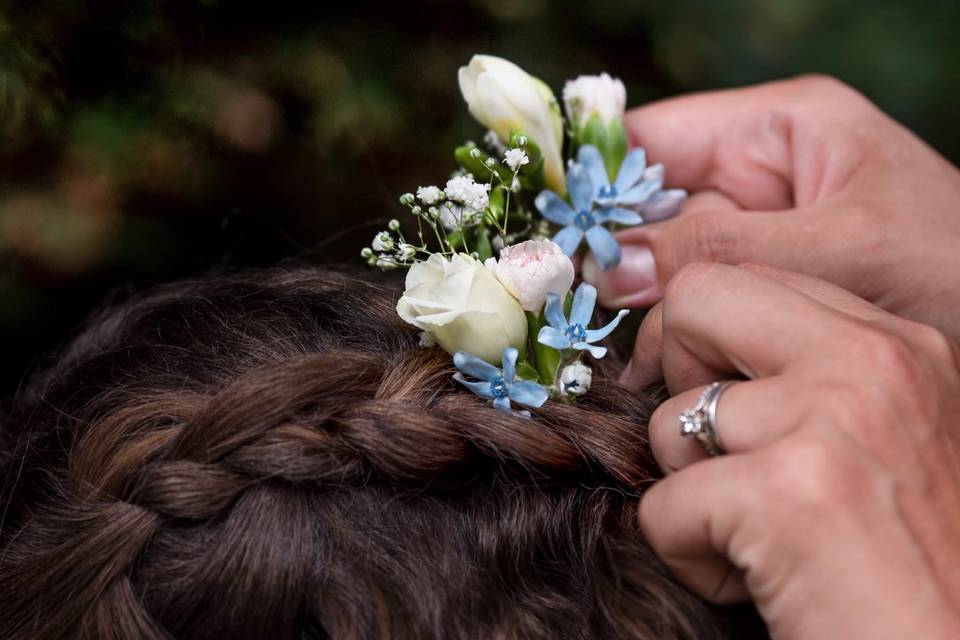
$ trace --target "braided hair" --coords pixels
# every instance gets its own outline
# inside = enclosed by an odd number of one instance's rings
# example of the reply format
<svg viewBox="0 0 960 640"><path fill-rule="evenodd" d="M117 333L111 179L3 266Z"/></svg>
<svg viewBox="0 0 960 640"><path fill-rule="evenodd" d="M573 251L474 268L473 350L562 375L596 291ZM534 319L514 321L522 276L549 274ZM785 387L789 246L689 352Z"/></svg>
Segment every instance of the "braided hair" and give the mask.
<svg viewBox="0 0 960 640"><path fill-rule="evenodd" d="M332 271L289 266L182 282L156 289L99 313L63 353L19 392L5 421L0 459L0 639L220 639L318 640L324 638L719 638L721 629L710 609L675 583L642 540L634 518L640 490L657 474L645 437L651 401L628 393L598 370L591 392L574 406L550 402L526 419L501 412L451 383L451 359L443 351L418 347L416 331L399 321L393 308L398 290Z"/></svg>

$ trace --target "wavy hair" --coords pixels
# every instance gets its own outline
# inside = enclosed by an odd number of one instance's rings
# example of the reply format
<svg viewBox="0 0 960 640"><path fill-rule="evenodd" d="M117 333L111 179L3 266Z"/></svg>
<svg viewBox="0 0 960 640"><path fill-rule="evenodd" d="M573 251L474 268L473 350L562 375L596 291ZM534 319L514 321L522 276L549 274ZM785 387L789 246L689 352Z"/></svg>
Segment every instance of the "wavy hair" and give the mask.
<svg viewBox="0 0 960 640"><path fill-rule="evenodd" d="M598 370L591 392L574 406L550 401L527 420L498 411L451 383L451 358L440 350L418 348L416 332L395 316L396 290L331 271L292 266L170 284L101 312L58 358L19 392L4 426L6 441L0 467L0 639L235 639L316 640L323 638L720 638L722 629L707 606L676 584L642 540L635 517L639 492L658 474L645 437L652 401L627 392Z"/></svg>

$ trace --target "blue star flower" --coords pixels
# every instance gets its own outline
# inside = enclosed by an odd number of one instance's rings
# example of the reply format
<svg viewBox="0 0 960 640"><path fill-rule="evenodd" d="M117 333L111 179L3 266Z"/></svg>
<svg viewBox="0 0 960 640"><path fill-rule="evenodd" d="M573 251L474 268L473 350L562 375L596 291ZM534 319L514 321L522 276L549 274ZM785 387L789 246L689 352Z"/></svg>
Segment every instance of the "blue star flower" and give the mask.
<svg viewBox="0 0 960 640"><path fill-rule="evenodd" d="M601 208L617 208L623 211L622 216L632 218L628 214L636 215L637 223L642 222L642 218L636 214L635 207L643 204L654 194L661 189L663 181L663 167L661 163L647 169L645 151L639 148L630 151L620 165L616 179L610 184L602 155L596 147L591 145L584 145L578 151L577 162L587 169L596 190L594 199Z"/></svg>
<svg viewBox="0 0 960 640"><path fill-rule="evenodd" d="M549 392L542 386L534 382L516 378L516 363L519 351L511 346L503 350L502 359L502 370L469 353L459 351L454 354L454 364L461 371L453 375L455 380L483 399L491 400L494 407L507 412L511 412L511 400L519 404L535 408L543 405L549 397ZM482 381L474 382L465 380L463 373ZM529 412L519 412L529 417Z"/></svg>
<svg viewBox="0 0 960 640"><path fill-rule="evenodd" d="M607 351L604 347L592 346L592 343L600 341L611 333L618 325L620 320L630 312L622 309L613 320L601 329L591 330L586 328L592 317L598 291L592 286L583 282L575 292L568 322L563 311L563 305L559 295L548 292L545 310L545 316L549 326L542 327L538 336L538 342L557 350L573 349L580 350L588 350L593 357L598 359L604 357Z"/></svg>

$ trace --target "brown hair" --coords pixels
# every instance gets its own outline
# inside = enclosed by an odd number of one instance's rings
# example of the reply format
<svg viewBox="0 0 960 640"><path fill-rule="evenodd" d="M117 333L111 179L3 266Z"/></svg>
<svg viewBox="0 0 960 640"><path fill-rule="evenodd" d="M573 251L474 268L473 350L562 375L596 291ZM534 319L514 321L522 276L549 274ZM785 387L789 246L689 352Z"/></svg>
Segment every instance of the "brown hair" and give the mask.
<svg viewBox="0 0 960 640"><path fill-rule="evenodd" d="M5 425L6 451L0 463L0 639L269 638L279 640L334 638L716 638L720 629L707 607L675 583L641 539L634 519L639 490L657 474L648 450L645 427L652 403L623 390L598 370L592 391L574 407L550 401L529 420L499 412L454 384L449 355L417 346L417 333L394 314L395 290L329 271L290 267L179 283L161 288L100 314L47 371L36 376L20 394Z"/></svg>

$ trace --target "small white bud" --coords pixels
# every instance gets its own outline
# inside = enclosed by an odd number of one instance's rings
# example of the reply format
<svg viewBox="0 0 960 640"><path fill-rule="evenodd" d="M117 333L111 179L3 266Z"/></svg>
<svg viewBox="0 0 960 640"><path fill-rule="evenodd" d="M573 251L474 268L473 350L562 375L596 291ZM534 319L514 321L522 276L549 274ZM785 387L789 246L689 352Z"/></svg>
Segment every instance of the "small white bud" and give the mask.
<svg viewBox="0 0 960 640"><path fill-rule="evenodd" d="M417 252L417 248L415 246L408 243L400 242L396 255L398 260L405 263L414 258Z"/></svg>
<svg viewBox="0 0 960 640"><path fill-rule="evenodd" d="M398 220L396 219L391 219L388 223L388 229L391 231L396 231L400 228L400 224Z"/></svg>
<svg viewBox="0 0 960 640"><path fill-rule="evenodd" d="M391 235L386 230L376 235L371 245L373 250L379 252L391 252L394 248L394 241Z"/></svg>
<svg viewBox="0 0 960 640"><path fill-rule="evenodd" d="M427 210L429 215L433 220L437 220L440 216L440 212L438 208L436 207L431 207Z"/></svg>
<svg viewBox="0 0 960 640"><path fill-rule="evenodd" d="M406 206L410 206L414 203L415 199L414 195L411 193L406 193L400 196L400 203Z"/></svg>
<svg viewBox="0 0 960 640"><path fill-rule="evenodd" d="M560 389L563 394L568 395L581 396L587 393L592 383L592 369L579 361L565 367L562 371L560 377Z"/></svg>
<svg viewBox="0 0 960 640"><path fill-rule="evenodd" d="M413 207L412 206L411 212L412 214L417 216L422 214L422 208L418 205Z"/></svg>
<svg viewBox="0 0 960 640"><path fill-rule="evenodd" d="M521 149L526 147L528 143L528 140L526 136L518 136L516 140L516 142L517 148L521 148Z"/></svg>
<svg viewBox="0 0 960 640"><path fill-rule="evenodd" d="M361 251L361 256L365 259L367 259L374 255L372 250L368 246Z"/></svg>
<svg viewBox="0 0 960 640"><path fill-rule="evenodd" d="M492 158L488 158L485 162L485 166L491 169L493 169L496 165L496 161Z"/></svg>
<svg viewBox="0 0 960 640"><path fill-rule="evenodd" d="M376 262L376 266L384 270L389 270L396 269L398 266L397 260L393 256L387 255L382 255L377 258Z"/></svg>
<svg viewBox="0 0 960 640"><path fill-rule="evenodd" d="M482 156L482 152L477 148L472 148L469 152L469 156L474 159L478 159Z"/></svg>

